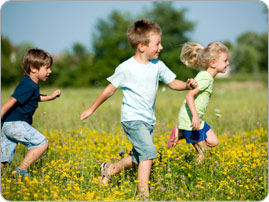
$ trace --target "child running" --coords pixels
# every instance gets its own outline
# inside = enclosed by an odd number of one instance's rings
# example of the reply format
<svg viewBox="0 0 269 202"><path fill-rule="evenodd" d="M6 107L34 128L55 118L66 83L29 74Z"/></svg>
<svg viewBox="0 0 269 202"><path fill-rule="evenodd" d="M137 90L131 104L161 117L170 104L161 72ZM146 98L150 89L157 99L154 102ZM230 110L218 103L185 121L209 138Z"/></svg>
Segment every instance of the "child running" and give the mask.
<svg viewBox="0 0 269 202"><path fill-rule="evenodd" d="M201 67L205 70L200 71L195 78L198 84L198 88L189 90L178 114L178 128L176 125L173 129L168 142L168 148L177 144L179 140L185 138L187 143L191 143L199 154L196 160L200 163L204 160L204 156L203 152L207 146L214 147L218 145L218 137L210 127L203 119L205 113L213 90L213 84L215 76L219 73L225 73L226 70L229 64L228 57L228 50L221 42L212 42L204 49L199 43L187 42L183 46L180 58L183 63L188 67L192 67L196 68Z"/></svg>
<svg viewBox="0 0 269 202"><path fill-rule="evenodd" d="M61 95L61 91L59 90L54 91L51 95L44 95L40 94L38 82L46 80L52 72L50 68L53 62L53 60L50 54L40 49L29 49L24 55L22 61L22 67L24 70L25 75L21 81L17 86L14 92L11 96L1 107L1 169L8 163L11 165L18 142L28 147L28 152L25 157L17 168L15 168L14 177L20 177L31 176L27 169L27 168L45 152L48 147L48 141L46 137L31 126L32 122L32 117L37 107L39 101L47 101L52 100Z"/></svg>
<svg viewBox="0 0 269 202"><path fill-rule="evenodd" d="M100 183L107 184L112 176L118 173L122 170L132 168L138 165L138 197L144 200L148 200L149 196L149 190L147 181L149 180L152 163L153 159L157 157L157 153L153 141L153 126L156 120L154 113L155 109L156 94L158 88L159 80L165 83L173 90L185 90L197 87L197 83L192 79L188 79L187 83L175 79L176 76L162 61L158 60L159 53L163 48L161 44L161 36L162 32L160 27L155 23L147 19L136 20L133 25L128 28L127 35L131 47L135 50L135 55L119 65L116 69L114 74L107 79L110 83L97 98L89 109L82 112L81 116L81 120L85 119L93 114L94 111L106 100L114 94L117 88L122 88L123 92L123 99L121 111L121 122L124 130L133 146L132 154L115 163L105 162L101 163L101 176Z"/></svg>

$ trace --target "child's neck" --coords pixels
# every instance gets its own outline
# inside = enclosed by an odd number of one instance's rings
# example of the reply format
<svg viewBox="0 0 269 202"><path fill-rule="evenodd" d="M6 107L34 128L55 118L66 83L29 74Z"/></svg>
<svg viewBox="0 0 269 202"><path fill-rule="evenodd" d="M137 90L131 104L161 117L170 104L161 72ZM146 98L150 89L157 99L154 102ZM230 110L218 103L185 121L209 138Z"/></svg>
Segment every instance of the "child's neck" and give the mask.
<svg viewBox="0 0 269 202"><path fill-rule="evenodd" d="M37 83L38 85L39 80L36 76L30 73L31 74L27 74L27 76L29 76L33 82Z"/></svg>
<svg viewBox="0 0 269 202"><path fill-rule="evenodd" d="M134 58L138 63L143 64L148 64L150 61L145 55L138 52L136 52L136 55L135 53Z"/></svg>
<svg viewBox="0 0 269 202"><path fill-rule="evenodd" d="M215 68L208 67L206 70L214 79L215 77L218 73L219 72L216 72Z"/></svg>

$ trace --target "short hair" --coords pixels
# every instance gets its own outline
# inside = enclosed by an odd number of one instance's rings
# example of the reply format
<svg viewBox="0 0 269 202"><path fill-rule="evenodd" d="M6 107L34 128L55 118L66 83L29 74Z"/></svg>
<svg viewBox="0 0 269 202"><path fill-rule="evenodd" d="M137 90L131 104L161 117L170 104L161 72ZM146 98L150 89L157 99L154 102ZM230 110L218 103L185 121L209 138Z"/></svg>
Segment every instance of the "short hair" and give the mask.
<svg viewBox="0 0 269 202"><path fill-rule="evenodd" d="M184 43L181 52L180 56L180 60L188 67L198 68L199 67L203 68L207 68L212 60L217 60L219 56L220 53L224 52L228 53L228 49L225 45L220 42L214 42L210 43L207 47L203 48L203 46L198 43L190 42L186 42L188 43Z"/></svg>
<svg viewBox="0 0 269 202"><path fill-rule="evenodd" d="M40 68L41 67L45 65L51 66L53 63L53 59L51 55L45 51L41 49L30 49L26 51L22 59L21 65L23 69L25 74L29 74L31 70L30 71L30 67L32 67L39 70Z"/></svg>
<svg viewBox="0 0 269 202"><path fill-rule="evenodd" d="M162 32L162 31L159 25L154 22L147 19L142 19L135 21L133 25L128 28L127 34L128 40L131 46L134 50L136 50L139 43L146 45L148 45L150 41L149 38L151 33L157 34L161 34Z"/></svg>

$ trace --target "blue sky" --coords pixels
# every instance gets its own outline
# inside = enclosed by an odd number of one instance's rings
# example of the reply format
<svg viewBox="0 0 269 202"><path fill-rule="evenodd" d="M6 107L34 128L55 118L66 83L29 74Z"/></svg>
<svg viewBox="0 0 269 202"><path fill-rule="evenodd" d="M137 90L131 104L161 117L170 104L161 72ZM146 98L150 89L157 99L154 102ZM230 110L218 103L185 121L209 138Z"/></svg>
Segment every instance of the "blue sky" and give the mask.
<svg viewBox="0 0 269 202"><path fill-rule="evenodd" d="M32 43L37 47L45 50L53 54L58 54L66 50L71 50L72 45L76 42L82 43L89 51L92 43L91 36L94 31L98 19L106 19L112 10L129 11L132 16L137 16L142 14L144 8L151 10L152 6L152 1L55 1L8 1L1 5L1 33L9 38L13 44L18 44L26 42ZM237 37L247 31L264 32L268 32L268 25L267 16L264 12L264 3L261 1L174 1L173 6L178 9L187 7L186 18L191 21L196 22L195 30L190 35L191 39L204 45L216 40L221 41L227 40L235 43Z"/></svg>

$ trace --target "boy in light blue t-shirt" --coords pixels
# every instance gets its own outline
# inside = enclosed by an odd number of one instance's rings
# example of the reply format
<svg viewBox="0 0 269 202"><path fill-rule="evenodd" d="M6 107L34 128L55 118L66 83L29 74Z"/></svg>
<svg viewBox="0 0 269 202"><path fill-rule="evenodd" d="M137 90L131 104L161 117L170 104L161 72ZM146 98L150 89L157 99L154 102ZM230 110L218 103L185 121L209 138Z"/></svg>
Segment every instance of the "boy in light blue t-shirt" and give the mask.
<svg viewBox="0 0 269 202"><path fill-rule="evenodd" d="M193 79L189 79L186 83L179 80L175 80L176 75L161 61L158 58L160 52L163 48L161 44L161 29L157 24L146 19L137 20L128 30L127 35L130 44L135 51L135 55L119 65L112 76L107 78L110 83L97 98L90 108L82 112L81 116L81 120L85 119L92 114L103 102L114 94L117 88L122 88L123 92L123 99L121 111L121 121L124 130L133 146L132 154L115 163L105 162L101 164L101 183L106 184L110 180L112 175L119 173L122 170L132 168L138 164L138 178L139 182L138 187L138 197L142 197L142 199L148 199L149 195L148 182L153 158L157 158L157 153L152 140L153 134L153 126L156 120L154 113L156 97L159 81L162 81L174 90L184 90L196 88L197 84Z"/></svg>

